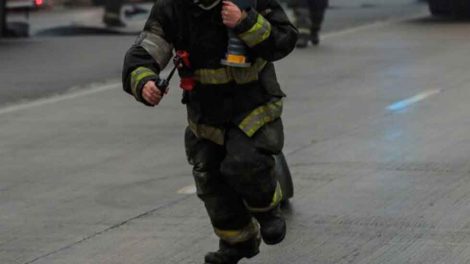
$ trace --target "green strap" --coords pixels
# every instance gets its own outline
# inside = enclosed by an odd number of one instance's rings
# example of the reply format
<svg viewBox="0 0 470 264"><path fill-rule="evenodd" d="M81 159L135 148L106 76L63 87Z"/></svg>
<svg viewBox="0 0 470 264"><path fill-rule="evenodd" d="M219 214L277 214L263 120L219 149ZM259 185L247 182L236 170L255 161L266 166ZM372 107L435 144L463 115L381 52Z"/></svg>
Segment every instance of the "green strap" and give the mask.
<svg viewBox="0 0 470 264"><path fill-rule="evenodd" d="M139 67L131 73L131 88L132 94L137 98L141 97L137 93L139 87L140 82L146 78L150 77L154 77L158 76L151 70L145 67Z"/></svg>
<svg viewBox="0 0 470 264"><path fill-rule="evenodd" d="M249 47L253 47L257 45L267 39L271 34L272 27L269 21L259 14L258 14L257 18L257 22L247 31L243 33L239 34L239 38L243 40Z"/></svg>
<svg viewBox="0 0 470 264"><path fill-rule="evenodd" d="M283 105L282 99L263 105L255 109L249 114L245 117L239 125L239 127L248 137L252 137L257 131L265 125L275 120L280 117L282 113Z"/></svg>

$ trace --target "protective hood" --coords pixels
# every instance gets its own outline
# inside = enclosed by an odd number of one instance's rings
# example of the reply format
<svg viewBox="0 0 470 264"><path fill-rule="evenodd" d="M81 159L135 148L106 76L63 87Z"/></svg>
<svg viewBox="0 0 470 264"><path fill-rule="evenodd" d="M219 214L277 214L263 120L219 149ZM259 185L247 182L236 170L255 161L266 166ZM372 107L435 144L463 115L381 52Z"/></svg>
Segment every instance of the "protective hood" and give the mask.
<svg viewBox="0 0 470 264"><path fill-rule="evenodd" d="M222 0L194 0L192 1L202 9L204 10L208 10L212 9L218 5L221 1Z"/></svg>

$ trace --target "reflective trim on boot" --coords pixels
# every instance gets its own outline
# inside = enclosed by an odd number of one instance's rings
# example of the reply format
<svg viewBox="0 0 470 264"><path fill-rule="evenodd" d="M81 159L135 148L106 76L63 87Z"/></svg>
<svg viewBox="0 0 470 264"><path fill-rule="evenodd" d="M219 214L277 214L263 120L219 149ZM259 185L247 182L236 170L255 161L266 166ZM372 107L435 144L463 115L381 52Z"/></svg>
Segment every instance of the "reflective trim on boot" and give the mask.
<svg viewBox="0 0 470 264"><path fill-rule="evenodd" d="M283 196L282 189L279 182L278 181L276 187L271 204L269 206L260 208L254 207L249 206L246 201L244 201L246 208L252 213L261 213L270 211L278 206L281 201Z"/></svg>
<svg viewBox="0 0 470 264"><path fill-rule="evenodd" d="M219 246L219 250L215 252L211 252L205 255L205 264L236 264L243 258L251 258L255 256L259 253L259 248L261 240L260 235L258 234L246 241L240 243L234 244L230 244L220 239Z"/></svg>
<svg viewBox="0 0 470 264"><path fill-rule="evenodd" d="M255 219L251 219L253 220L246 226L242 229L238 230L223 230L215 228L214 229L216 235L221 239L230 244L235 244L247 241L253 237L259 234L260 230L260 228L258 223Z"/></svg>

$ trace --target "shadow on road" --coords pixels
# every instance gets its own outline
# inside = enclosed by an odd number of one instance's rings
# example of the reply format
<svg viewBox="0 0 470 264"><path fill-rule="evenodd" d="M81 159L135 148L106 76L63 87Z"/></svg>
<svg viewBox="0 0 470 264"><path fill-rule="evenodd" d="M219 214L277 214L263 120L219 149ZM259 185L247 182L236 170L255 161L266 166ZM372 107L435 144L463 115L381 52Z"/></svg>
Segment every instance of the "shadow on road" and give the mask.
<svg viewBox="0 0 470 264"><path fill-rule="evenodd" d="M135 35L139 34L139 31L127 30L123 29L111 28L98 27L75 25L70 25L68 26L61 26L47 29L36 32L35 36L84 36L88 35L92 36L101 35Z"/></svg>

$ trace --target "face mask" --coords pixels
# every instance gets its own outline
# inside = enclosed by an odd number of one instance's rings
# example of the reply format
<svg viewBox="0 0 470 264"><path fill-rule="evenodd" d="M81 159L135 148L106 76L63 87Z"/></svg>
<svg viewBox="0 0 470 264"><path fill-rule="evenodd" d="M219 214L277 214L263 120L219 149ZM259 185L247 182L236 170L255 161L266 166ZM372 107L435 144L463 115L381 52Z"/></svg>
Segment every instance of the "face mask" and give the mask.
<svg viewBox="0 0 470 264"><path fill-rule="evenodd" d="M209 10L217 6L221 1L222 0L193 0L193 2L201 8L205 10Z"/></svg>

